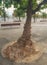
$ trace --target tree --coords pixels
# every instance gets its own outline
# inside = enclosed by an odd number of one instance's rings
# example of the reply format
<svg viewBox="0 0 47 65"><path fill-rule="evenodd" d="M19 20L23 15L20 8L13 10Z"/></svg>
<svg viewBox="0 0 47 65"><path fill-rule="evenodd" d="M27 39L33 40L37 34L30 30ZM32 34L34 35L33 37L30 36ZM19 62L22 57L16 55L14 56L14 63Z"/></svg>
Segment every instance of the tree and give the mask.
<svg viewBox="0 0 47 65"><path fill-rule="evenodd" d="M4 55L5 53L5 57L10 58L12 60L23 59L24 57L28 57L30 55L34 52L35 54L36 51L33 46L33 43L31 39L31 19L32 15L36 13L36 12L40 10L41 5L46 4L47 0L43 0L40 4L36 6L37 7L33 9L33 6L35 5L32 5L34 0L13 0L13 4L15 4L17 1L17 4L20 4L21 6L21 3L26 3L26 9L24 6L23 10L26 11L27 15L27 17L26 22L24 26L24 30L22 36L16 41L18 42L14 42L14 44L10 46L9 46L4 50L3 51ZM12 57L9 55L12 54Z"/></svg>
<svg viewBox="0 0 47 65"><path fill-rule="evenodd" d="M46 18L47 14L43 12L42 15L43 19Z"/></svg>
<svg viewBox="0 0 47 65"><path fill-rule="evenodd" d="M0 15L2 15L2 9L0 7Z"/></svg>
<svg viewBox="0 0 47 65"><path fill-rule="evenodd" d="M33 15L34 22L35 24L36 14Z"/></svg>
<svg viewBox="0 0 47 65"><path fill-rule="evenodd" d="M25 16L25 12L20 8L16 8L18 9L14 10L14 15L13 13L14 16L19 18L19 22L20 21L22 20L20 18Z"/></svg>
<svg viewBox="0 0 47 65"><path fill-rule="evenodd" d="M5 7L7 7L7 8L11 6L11 1L9 0L0 0L0 6L4 6L2 8L3 18L4 16L4 21L6 21L6 16ZM3 3L2 4L2 2L3 2Z"/></svg>

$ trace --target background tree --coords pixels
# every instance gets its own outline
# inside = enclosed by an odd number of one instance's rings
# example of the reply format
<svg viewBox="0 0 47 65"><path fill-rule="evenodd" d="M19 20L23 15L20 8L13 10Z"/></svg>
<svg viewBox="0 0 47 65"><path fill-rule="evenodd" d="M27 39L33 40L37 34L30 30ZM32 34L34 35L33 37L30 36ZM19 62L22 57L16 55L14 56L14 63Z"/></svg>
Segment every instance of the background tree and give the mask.
<svg viewBox="0 0 47 65"><path fill-rule="evenodd" d="M2 9L0 7L0 17L2 14Z"/></svg>
<svg viewBox="0 0 47 65"><path fill-rule="evenodd" d="M20 17L21 19L21 17L25 17L25 13L22 9L18 8L15 10L14 11L14 15L13 13L14 16L19 18L19 21L21 21Z"/></svg>
<svg viewBox="0 0 47 65"><path fill-rule="evenodd" d="M6 14L5 10L6 6L7 8L11 7L12 2L9 0L0 0L0 6L2 6L2 11L3 15L2 16L4 17L4 21L6 21Z"/></svg>
<svg viewBox="0 0 47 65"><path fill-rule="evenodd" d="M47 14L43 12L42 15L42 17L43 19L47 17Z"/></svg>

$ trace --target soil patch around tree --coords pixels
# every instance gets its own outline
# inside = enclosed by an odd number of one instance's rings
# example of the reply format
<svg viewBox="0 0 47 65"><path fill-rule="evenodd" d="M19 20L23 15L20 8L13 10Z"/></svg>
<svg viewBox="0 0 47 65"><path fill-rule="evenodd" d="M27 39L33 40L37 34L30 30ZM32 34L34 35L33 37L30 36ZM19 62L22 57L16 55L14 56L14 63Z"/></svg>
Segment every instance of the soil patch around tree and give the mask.
<svg viewBox="0 0 47 65"><path fill-rule="evenodd" d="M36 60L40 58L43 53L43 47L39 44L38 44L35 42L34 41L32 46L28 45L27 45L24 47L18 47L18 45L16 41L12 42L11 42L7 44L2 48L1 53L4 58L7 58L12 61L19 63L24 62L25 63L29 63ZM14 45L14 46L13 47L13 45ZM16 46L15 47L15 45L16 45Z"/></svg>

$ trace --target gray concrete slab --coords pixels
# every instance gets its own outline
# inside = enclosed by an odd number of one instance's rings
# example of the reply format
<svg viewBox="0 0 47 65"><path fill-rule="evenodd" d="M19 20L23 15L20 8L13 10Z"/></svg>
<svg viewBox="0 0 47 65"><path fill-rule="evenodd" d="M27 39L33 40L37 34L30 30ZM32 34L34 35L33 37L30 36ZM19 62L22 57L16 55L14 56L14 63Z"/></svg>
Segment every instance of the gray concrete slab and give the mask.
<svg viewBox="0 0 47 65"><path fill-rule="evenodd" d="M0 52L0 65L47 65L47 52L46 54L47 50L47 26L41 26L40 28L40 24L39 26L32 26L32 39L34 39L37 43L38 41L38 45L39 43L44 47L46 47L45 51L41 57L37 60L31 63L26 64L28 63L15 63L7 59L2 57ZM17 40L21 35L23 31L23 27L19 28L21 29L1 29L0 32L0 50L1 52L1 48L6 44L11 41Z"/></svg>

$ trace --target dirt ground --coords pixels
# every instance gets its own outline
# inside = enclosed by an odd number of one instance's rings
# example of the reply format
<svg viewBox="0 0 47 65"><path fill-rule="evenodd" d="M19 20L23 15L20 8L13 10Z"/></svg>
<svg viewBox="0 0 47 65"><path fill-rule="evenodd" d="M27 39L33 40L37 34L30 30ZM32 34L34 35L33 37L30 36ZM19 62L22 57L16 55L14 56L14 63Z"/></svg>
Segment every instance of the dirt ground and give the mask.
<svg viewBox="0 0 47 65"><path fill-rule="evenodd" d="M21 36L23 29L23 24L19 27L21 28L1 28L0 31L0 65L47 65L47 25L45 24L40 23L42 24L39 23L39 24L34 23L36 24L32 24L32 37L31 38L37 42L39 45L40 43L42 47L43 46L44 49L45 47L43 55L37 60L31 63L26 64L28 63L15 63L11 61L10 61L7 59L2 57L1 54L1 50L3 46L9 42L16 40Z"/></svg>

